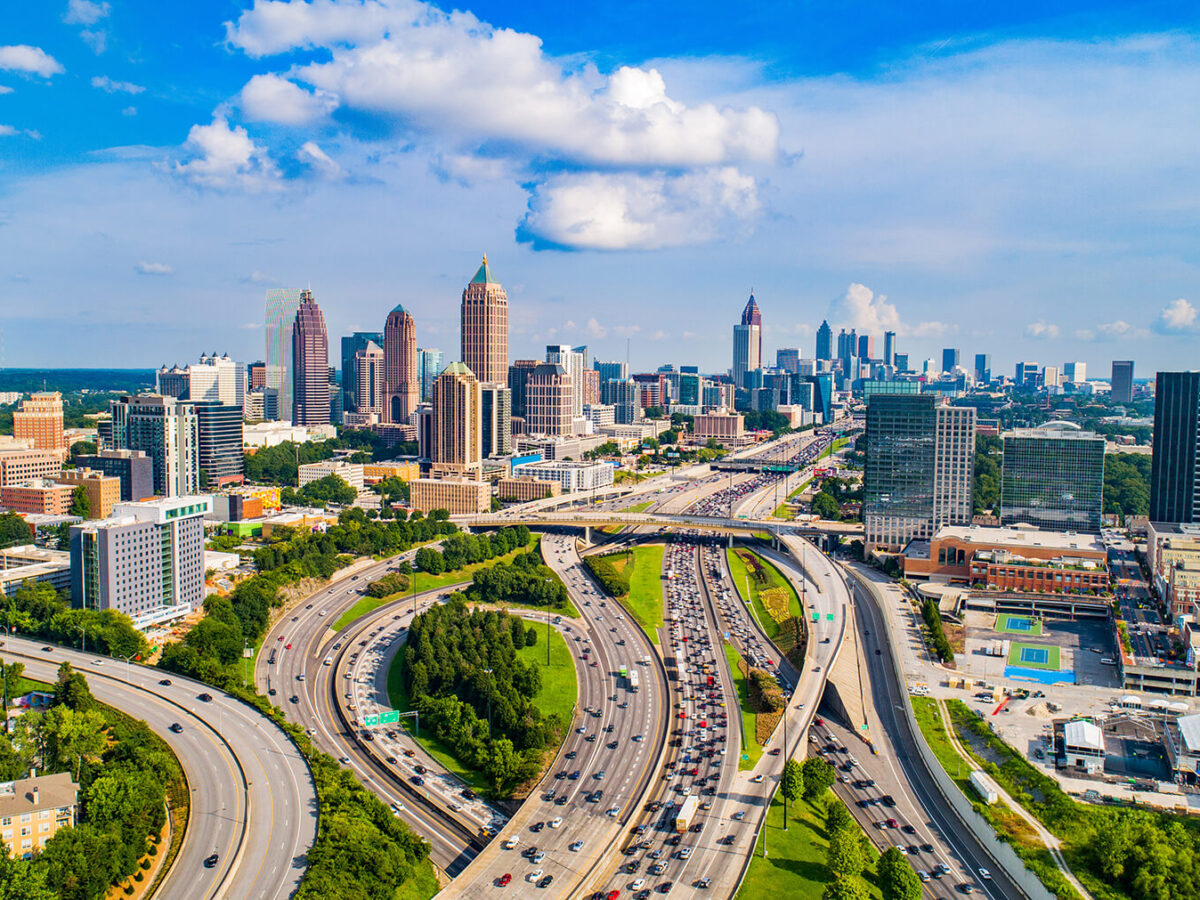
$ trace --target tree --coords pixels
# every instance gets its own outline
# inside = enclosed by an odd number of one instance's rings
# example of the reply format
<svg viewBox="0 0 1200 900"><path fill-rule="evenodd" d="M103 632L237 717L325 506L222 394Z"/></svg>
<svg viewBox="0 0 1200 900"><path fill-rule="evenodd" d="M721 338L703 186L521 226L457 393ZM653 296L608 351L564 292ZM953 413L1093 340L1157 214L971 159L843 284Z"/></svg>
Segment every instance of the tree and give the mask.
<svg viewBox="0 0 1200 900"><path fill-rule="evenodd" d="M804 800L814 801L822 796L836 782L836 774L830 763L819 757L811 757L802 764L803 785L803 791Z"/></svg>
<svg viewBox="0 0 1200 900"><path fill-rule="evenodd" d="M829 801L826 811L826 829L829 834L840 831L857 831L857 825L843 802L835 797Z"/></svg>
<svg viewBox="0 0 1200 900"><path fill-rule="evenodd" d="M781 787L781 792L790 803L794 803L800 799L804 787L802 766L794 759L788 759L784 766Z"/></svg>
<svg viewBox="0 0 1200 900"><path fill-rule="evenodd" d="M525 645L528 647L536 646L538 639L538 632L534 626L530 626L526 631L526 640Z"/></svg>
<svg viewBox="0 0 1200 900"><path fill-rule="evenodd" d="M83 760L97 758L106 746L107 737L103 715L97 710L76 711L64 705L53 706L45 715L43 725L47 750L56 769L73 771L75 780L79 781Z"/></svg>
<svg viewBox="0 0 1200 900"><path fill-rule="evenodd" d="M823 489L814 498L811 505L812 512L822 519L837 520L840 518L840 509L837 501L832 494Z"/></svg>
<svg viewBox="0 0 1200 900"><path fill-rule="evenodd" d="M59 900L58 896L46 883L45 872L29 860L15 859L5 853L0 855L0 900Z"/></svg>
<svg viewBox="0 0 1200 900"><path fill-rule="evenodd" d="M919 900L922 896L922 884L906 857L894 847L890 847L880 858L877 864L877 869L883 900Z"/></svg>
<svg viewBox="0 0 1200 900"><path fill-rule="evenodd" d="M829 845L827 857L828 868L835 875L859 876L866 867L868 859L864 849L864 836L858 828L847 828L829 829Z"/></svg>
<svg viewBox="0 0 1200 900"><path fill-rule="evenodd" d="M0 515L0 549L26 544L33 543L33 531L21 516L15 513L7 512Z"/></svg>
<svg viewBox="0 0 1200 900"><path fill-rule="evenodd" d="M318 501L346 506L353 502L357 496L357 490L336 474L332 474L308 483L299 489L299 496L310 501Z"/></svg>
<svg viewBox="0 0 1200 900"><path fill-rule="evenodd" d="M90 517L91 512L90 499L84 486L80 485L73 490L72 501L68 511L70 515L86 519Z"/></svg>
<svg viewBox="0 0 1200 900"><path fill-rule="evenodd" d="M826 887L822 895L822 900L868 900L869 896L864 883L857 877L835 874L833 879Z"/></svg>

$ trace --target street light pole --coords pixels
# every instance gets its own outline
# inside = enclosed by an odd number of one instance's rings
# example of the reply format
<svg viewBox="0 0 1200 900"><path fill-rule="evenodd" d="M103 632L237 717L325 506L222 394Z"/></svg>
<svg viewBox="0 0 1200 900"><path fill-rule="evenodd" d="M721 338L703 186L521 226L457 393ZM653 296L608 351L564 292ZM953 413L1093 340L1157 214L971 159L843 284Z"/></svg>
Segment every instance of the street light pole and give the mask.
<svg viewBox="0 0 1200 900"><path fill-rule="evenodd" d="M491 712L492 690L492 682L491 677L493 670L490 668L485 668L483 671L487 677L488 693L488 735L489 745L492 741L492 725Z"/></svg>
<svg viewBox="0 0 1200 900"><path fill-rule="evenodd" d="M786 701L785 704L783 718L783 769L781 775L781 787L786 787L783 783L786 776L786 766L790 757L788 748L787 731L787 717L788 707ZM788 832L788 792L784 790L784 804L783 831Z"/></svg>

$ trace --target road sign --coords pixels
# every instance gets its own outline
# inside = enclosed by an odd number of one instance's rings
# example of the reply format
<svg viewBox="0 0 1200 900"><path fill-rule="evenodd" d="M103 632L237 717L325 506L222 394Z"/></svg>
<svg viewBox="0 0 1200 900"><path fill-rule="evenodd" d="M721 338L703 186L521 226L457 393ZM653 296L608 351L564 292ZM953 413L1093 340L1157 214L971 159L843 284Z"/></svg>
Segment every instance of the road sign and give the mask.
<svg viewBox="0 0 1200 900"><path fill-rule="evenodd" d="M827 613L826 616L826 620L829 621L833 621L835 617L833 613Z"/></svg>
<svg viewBox="0 0 1200 900"><path fill-rule="evenodd" d="M380 716L377 714L363 716L363 724L366 726L374 726L380 724Z"/></svg>
<svg viewBox="0 0 1200 900"><path fill-rule="evenodd" d="M397 723L399 720L399 711L395 710L391 710L383 712L379 716L379 724L388 724Z"/></svg>

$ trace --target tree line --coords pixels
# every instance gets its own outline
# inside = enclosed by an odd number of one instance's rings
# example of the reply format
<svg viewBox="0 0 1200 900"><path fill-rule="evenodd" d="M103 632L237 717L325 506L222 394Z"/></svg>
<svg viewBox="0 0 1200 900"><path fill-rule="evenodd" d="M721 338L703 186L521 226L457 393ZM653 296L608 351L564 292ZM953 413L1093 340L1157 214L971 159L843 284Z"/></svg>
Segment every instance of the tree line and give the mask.
<svg viewBox="0 0 1200 900"><path fill-rule="evenodd" d="M3 623L19 632L69 646L86 647L100 653L116 657L145 656L150 648L143 634L134 627L129 617L115 610L76 609L70 606L65 595L61 595L49 583L27 580L4 602Z"/></svg>
<svg viewBox="0 0 1200 900"><path fill-rule="evenodd" d="M432 575L456 571L468 565L496 558L528 545L530 540L530 530L523 525L509 527L504 527L493 533L478 534L452 533L443 541L440 550L433 547L421 547L414 556L415 567Z"/></svg>
<svg viewBox="0 0 1200 900"><path fill-rule="evenodd" d="M447 603L420 613L411 625L403 653L403 678L411 706L421 711L422 724L443 740L466 766L484 773L494 796L506 796L538 771L543 751L560 739L567 725L556 715L546 716L533 700L542 688L541 670L519 658L517 651L537 641L537 631L519 618L500 611L469 608L463 595L455 593Z"/></svg>
<svg viewBox="0 0 1200 900"><path fill-rule="evenodd" d="M324 441L293 442L285 441L275 446L261 448L245 454L245 476L249 482L293 486L298 483L298 465L322 461L333 457L337 450L356 450L348 459L352 462L379 461L417 454L418 450L416 442L403 442L389 446L385 440L369 431L357 429L343 429L337 438Z"/></svg>
<svg viewBox="0 0 1200 900"><path fill-rule="evenodd" d="M631 567L627 566L624 570L618 570L614 564L614 560L627 555L622 553L595 555L584 557L584 563L592 574L604 588L608 594L616 598L623 598L628 595L631 587L629 572Z"/></svg>
<svg viewBox="0 0 1200 900"><path fill-rule="evenodd" d="M516 555L510 564L492 566L479 569L473 574L472 584L467 593L472 602L494 605L508 603L529 606L565 609L569 602L568 590L552 569L543 564L537 549Z"/></svg>
<svg viewBox="0 0 1200 900"><path fill-rule="evenodd" d="M930 638L936 652L944 663L954 663L954 653L945 634L943 622L937 602L931 598L926 598L922 604L922 615L930 634Z"/></svg>

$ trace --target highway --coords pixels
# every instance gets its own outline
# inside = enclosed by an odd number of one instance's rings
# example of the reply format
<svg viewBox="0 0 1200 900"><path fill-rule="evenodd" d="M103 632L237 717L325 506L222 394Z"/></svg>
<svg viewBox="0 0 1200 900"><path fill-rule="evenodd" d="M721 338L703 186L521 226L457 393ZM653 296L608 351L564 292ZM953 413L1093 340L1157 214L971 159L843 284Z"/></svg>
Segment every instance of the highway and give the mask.
<svg viewBox="0 0 1200 900"><path fill-rule="evenodd" d="M60 663L66 661L86 676L93 694L101 701L143 720L168 743L179 759L189 784L192 808L182 847L160 890L160 896L188 900L231 897L275 900L292 896L304 875L306 854L316 838L318 797L306 762L286 733L257 710L207 685L160 670L57 647L44 652L42 643L11 636L4 641L3 655L24 662L27 676L54 683ZM211 868L203 863L214 851L219 859ZM207 702L198 699L202 693L213 698ZM177 734L170 729L177 722L181 729Z"/></svg>
<svg viewBox="0 0 1200 900"><path fill-rule="evenodd" d="M570 625L581 632L571 639L579 677L579 699L571 731L544 780L517 811L507 827L439 897L516 896L534 895L549 898L574 896L596 865L603 862L612 844L648 789L664 739L666 691L659 665L648 639L615 601L608 599L587 573L576 551L574 535L548 534L542 538L543 556L564 582L582 617ZM628 679L618 678L621 665L639 672L640 690L631 692ZM505 875L521 887L514 892L500 887ZM561 818L561 827L550 824Z"/></svg>

